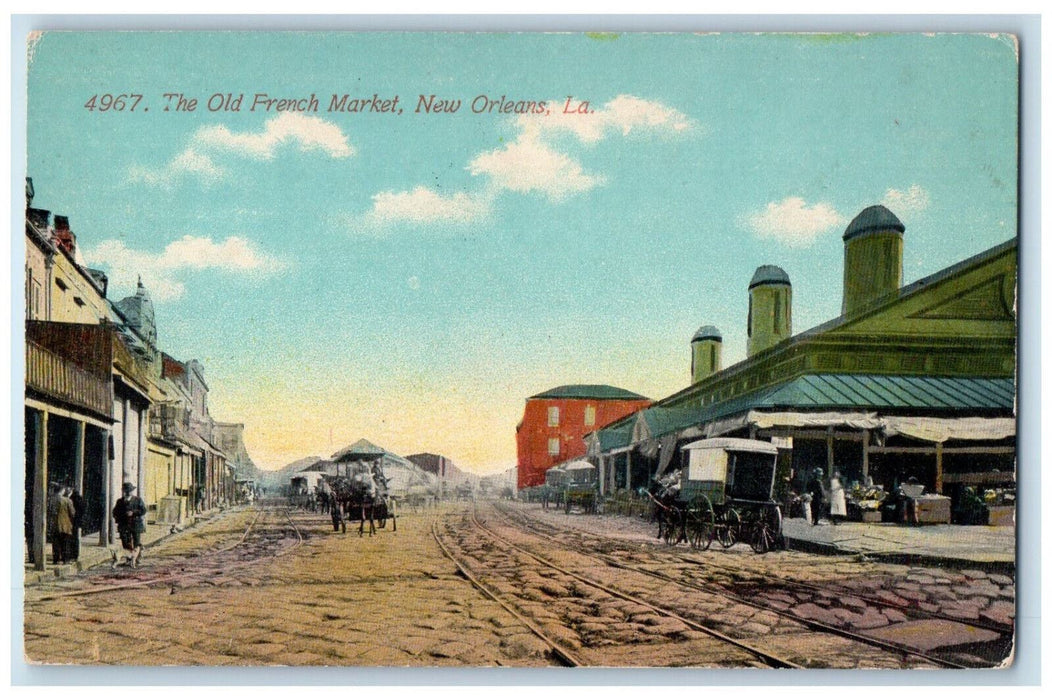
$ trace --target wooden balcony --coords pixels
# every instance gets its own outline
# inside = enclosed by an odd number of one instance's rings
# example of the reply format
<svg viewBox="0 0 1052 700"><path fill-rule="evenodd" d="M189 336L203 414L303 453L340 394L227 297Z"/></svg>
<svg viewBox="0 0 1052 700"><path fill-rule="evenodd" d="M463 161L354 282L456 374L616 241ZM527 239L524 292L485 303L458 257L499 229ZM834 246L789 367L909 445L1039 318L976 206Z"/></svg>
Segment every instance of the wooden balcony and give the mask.
<svg viewBox="0 0 1052 700"><path fill-rule="evenodd" d="M76 408L89 411L101 417L110 417L113 409L113 391L110 371L104 357L98 357L108 344L107 330L97 326L85 332L85 327L74 324L34 324L32 328L27 327L26 350L26 392Z"/></svg>

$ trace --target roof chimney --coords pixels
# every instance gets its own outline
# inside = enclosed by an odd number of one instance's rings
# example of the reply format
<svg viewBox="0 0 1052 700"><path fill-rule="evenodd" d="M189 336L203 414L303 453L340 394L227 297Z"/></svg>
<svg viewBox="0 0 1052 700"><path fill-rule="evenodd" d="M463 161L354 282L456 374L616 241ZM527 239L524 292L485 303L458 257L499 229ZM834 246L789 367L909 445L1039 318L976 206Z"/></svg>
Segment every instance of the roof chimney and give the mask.
<svg viewBox="0 0 1052 700"><path fill-rule="evenodd" d="M722 341L722 335L717 327L710 325L700 327L691 340L692 358L691 372L693 385L720 371L721 367Z"/></svg>
<svg viewBox="0 0 1052 700"><path fill-rule="evenodd" d="M54 238L58 246L66 251L71 257L75 254L76 240L75 234L69 229L69 220L67 216L59 215L55 215L54 220Z"/></svg>
<svg viewBox="0 0 1052 700"><path fill-rule="evenodd" d="M763 265L758 267L749 285L749 303L747 356L752 356L769 348L792 336L791 311L792 286L788 275L779 267L772 265Z"/></svg>
<svg viewBox="0 0 1052 700"><path fill-rule="evenodd" d="M866 208L849 224L843 236L844 244L844 277L842 314L850 315L880 299L897 292L901 286L904 225L892 212L882 205L875 205Z"/></svg>

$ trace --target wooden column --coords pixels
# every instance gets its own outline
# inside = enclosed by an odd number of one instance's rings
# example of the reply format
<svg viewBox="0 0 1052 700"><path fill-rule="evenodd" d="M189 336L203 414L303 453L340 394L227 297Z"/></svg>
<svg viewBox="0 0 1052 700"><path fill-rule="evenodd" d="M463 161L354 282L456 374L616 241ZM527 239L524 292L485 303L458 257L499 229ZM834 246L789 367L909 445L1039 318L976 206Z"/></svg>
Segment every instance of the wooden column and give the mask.
<svg viewBox="0 0 1052 700"><path fill-rule="evenodd" d="M630 449L626 454L626 478L625 482L626 486L626 491L631 491L631 473L632 461L631 456L632 454Z"/></svg>
<svg viewBox="0 0 1052 700"><path fill-rule="evenodd" d="M863 481L869 474L869 453L870 431L866 429L863 430L862 459L862 471Z"/></svg>
<svg viewBox="0 0 1052 700"><path fill-rule="evenodd" d="M74 440L75 461L74 468L74 487L79 495L83 496L84 492L84 469L85 451L86 423L78 420ZM81 528L75 528L73 534L78 542L78 547L81 534ZM83 513L78 513L77 515L83 519Z"/></svg>
<svg viewBox="0 0 1052 700"><path fill-rule="evenodd" d="M123 483L130 480L130 468L129 449L131 433L131 427L129 421L129 401L126 397L122 402L122 443L121 466L121 482L117 487L123 494Z"/></svg>
<svg viewBox="0 0 1052 700"><path fill-rule="evenodd" d="M137 470L136 477L134 481L137 485L137 495L145 502L146 498L145 489L146 426L147 417L144 410L137 411L137 431L138 435L137 440L136 465Z"/></svg>
<svg viewBox="0 0 1052 700"><path fill-rule="evenodd" d="M35 444L34 474L32 500L32 548L34 569L40 571L45 570L47 521L48 451L48 413L44 411L34 411L33 421Z"/></svg>
<svg viewBox="0 0 1052 700"><path fill-rule="evenodd" d="M827 463L826 478L828 479L832 475L834 466L834 439L831 427L827 432L826 442L827 444Z"/></svg>
<svg viewBox="0 0 1052 700"><path fill-rule="evenodd" d="M941 442L936 443L935 462L935 493L941 495L943 486L943 443Z"/></svg>
<svg viewBox="0 0 1052 700"><path fill-rule="evenodd" d="M110 430L104 430L104 437L105 444L104 473L102 495L102 509L99 536L99 545L104 547L112 542L111 515L112 487L112 476L114 468L114 453L113 438Z"/></svg>
<svg viewBox="0 0 1052 700"><path fill-rule="evenodd" d="M603 495L605 493L604 489L605 483L605 466L602 454L600 454L598 458L598 489L599 495Z"/></svg>

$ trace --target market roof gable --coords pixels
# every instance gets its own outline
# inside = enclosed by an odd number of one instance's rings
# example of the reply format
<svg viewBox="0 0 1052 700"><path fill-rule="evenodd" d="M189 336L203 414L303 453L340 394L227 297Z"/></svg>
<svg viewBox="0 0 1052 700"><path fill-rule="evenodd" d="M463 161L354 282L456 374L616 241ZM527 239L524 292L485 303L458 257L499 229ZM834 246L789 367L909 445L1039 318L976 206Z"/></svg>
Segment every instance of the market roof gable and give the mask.
<svg viewBox="0 0 1052 700"><path fill-rule="evenodd" d="M349 446L334 453L330 459L335 462L345 462L360 459L368 460L369 459L385 458L400 463L409 464L408 460L379 446L378 446L363 438Z"/></svg>

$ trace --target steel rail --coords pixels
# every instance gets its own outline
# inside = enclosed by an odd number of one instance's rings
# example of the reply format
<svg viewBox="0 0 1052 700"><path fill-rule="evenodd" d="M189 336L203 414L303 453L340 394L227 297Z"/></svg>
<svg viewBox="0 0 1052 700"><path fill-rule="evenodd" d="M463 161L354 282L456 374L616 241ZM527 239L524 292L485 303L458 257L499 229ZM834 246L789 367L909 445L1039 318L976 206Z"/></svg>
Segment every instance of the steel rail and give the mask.
<svg viewBox="0 0 1052 700"><path fill-rule="evenodd" d="M1005 625L968 619L936 612L931 612L869 596L835 584L827 586L815 584L779 576L749 568L746 572L759 579L754 585L760 586L771 582L789 588L795 588L818 592L833 592L856 598L870 604L895 609L909 615L911 619L928 620L940 620L962 624L1003 635L1014 634L1014 627ZM728 573L737 574L741 572L729 566L702 560L689 553L682 553L669 549L668 554L685 562ZM536 524L543 522L516 509L513 513L540 535L551 537L538 529ZM616 543L618 540L598 534L573 528L577 533ZM507 517L509 511L502 507L495 508ZM750 585L747 581L744 585Z"/></svg>
<svg viewBox="0 0 1052 700"><path fill-rule="evenodd" d="M453 554L450 550L442 541L437 530L437 521L432 521L432 532L434 539L445 556L451 560L461 574L476 588L485 596L498 604L549 646L552 656L563 665L569 667L577 667L583 665L578 659L556 642L548 637L544 632L517 611L508 603L500 598L486 586L460 561Z"/></svg>
<svg viewBox="0 0 1052 700"><path fill-rule="evenodd" d="M647 608L663 616L674 619L693 629L697 630L756 656L772 667L802 669L800 665L782 658L724 634L707 626L684 617L672 611L610 587L600 582L564 568L498 535L479 521L476 513L472 511L472 520L478 528L488 533L490 537L534 559L543 565L573 578L610 595Z"/></svg>
<svg viewBox="0 0 1052 700"><path fill-rule="evenodd" d="M914 648L879 639L806 618L772 606L768 606L715 587L706 587L698 584L626 564L606 555L589 552L557 540L550 535L539 531L531 525L527 524L539 536L568 547L578 553L595 558L609 566L630 571L709 594L721 596L738 603L776 614L781 617L793 620L813 630L849 639L897 653L916 657L949 668L965 669L974 668L943 658L934 656ZM504 514L498 507L497 512Z"/></svg>

